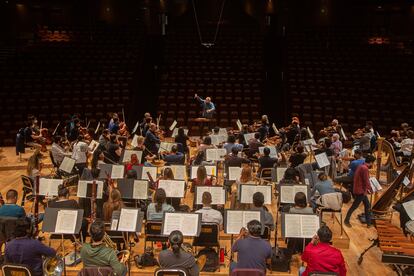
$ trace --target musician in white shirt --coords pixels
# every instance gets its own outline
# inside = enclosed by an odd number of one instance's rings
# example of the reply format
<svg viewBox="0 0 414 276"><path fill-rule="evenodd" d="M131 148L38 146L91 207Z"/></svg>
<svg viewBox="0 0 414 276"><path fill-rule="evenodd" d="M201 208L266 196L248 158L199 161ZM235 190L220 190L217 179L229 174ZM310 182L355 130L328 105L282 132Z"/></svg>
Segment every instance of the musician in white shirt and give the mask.
<svg viewBox="0 0 414 276"><path fill-rule="evenodd" d="M73 146L72 158L76 160L75 165L75 167L79 170L79 174L82 175L83 170L87 167L87 159L89 150L88 145L87 143L83 141L84 137L81 135L79 135Z"/></svg>
<svg viewBox="0 0 414 276"><path fill-rule="evenodd" d="M223 218L221 213L211 207L212 199L212 195L208 192L204 192L202 196L202 198L203 208L199 210L196 211L196 213L201 213L202 215L202 222L205 223L214 223L218 224L222 229L223 222Z"/></svg>
<svg viewBox="0 0 414 276"><path fill-rule="evenodd" d="M64 158L66 154L65 149L62 147L61 142L61 137L59 136L55 136L54 139L54 141L51 147L51 151L53 159L54 159L53 161L58 165L60 165Z"/></svg>

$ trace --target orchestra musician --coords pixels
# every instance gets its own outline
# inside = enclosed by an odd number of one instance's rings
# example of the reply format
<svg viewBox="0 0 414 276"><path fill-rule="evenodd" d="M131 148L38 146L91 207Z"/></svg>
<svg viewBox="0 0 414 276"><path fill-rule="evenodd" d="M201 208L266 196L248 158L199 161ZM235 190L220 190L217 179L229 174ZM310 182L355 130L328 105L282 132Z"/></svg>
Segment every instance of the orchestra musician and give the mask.
<svg viewBox="0 0 414 276"><path fill-rule="evenodd" d="M175 143L181 143L183 148L183 153L185 154L189 153L187 142L188 140L189 142L189 137L185 134L184 129L185 128L179 127L178 129L178 133L175 137Z"/></svg>
<svg viewBox="0 0 414 276"><path fill-rule="evenodd" d="M157 125L151 122L149 130L146 132L144 144L145 148L151 153L155 155L158 153L159 146L160 142L161 142L159 137L157 135Z"/></svg>
<svg viewBox="0 0 414 276"><path fill-rule="evenodd" d="M36 180L36 177L41 175L42 166L42 162L41 161L43 157L43 156L39 149L36 149L32 156L28 159L27 170L27 175L31 178L33 182Z"/></svg>
<svg viewBox="0 0 414 276"><path fill-rule="evenodd" d="M184 165L185 158L184 154L178 151L178 147L175 143L171 148L171 152L166 154L167 155L163 155L162 159L166 162L166 165Z"/></svg>
<svg viewBox="0 0 414 276"><path fill-rule="evenodd" d="M145 136L143 135L145 135L144 129L146 125L147 126L150 122L151 124L152 119L151 114L149 112L145 112L147 113L144 113L144 117L139 125L139 127L141 131L141 135Z"/></svg>
<svg viewBox="0 0 414 276"><path fill-rule="evenodd" d="M210 97L206 97L206 99L205 100L200 97L196 94L195 94L194 98L201 104L202 110L202 115L201 115L203 118L212 119L216 110L214 103L212 102Z"/></svg>
<svg viewBox="0 0 414 276"><path fill-rule="evenodd" d="M281 135L282 133L283 139L283 140L287 142L289 145L293 145L294 141L295 143L296 138L300 133L300 122L298 117L292 117L292 120L290 125L280 130Z"/></svg>
<svg viewBox="0 0 414 276"><path fill-rule="evenodd" d="M104 221L96 220L91 224L90 229L91 243L84 243L81 250L81 257L84 267L97 267L110 266L113 270L116 275L125 276L127 272L127 268L125 264L127 260L125 257L120 261L118 260L116 252L114 249L107 246L104 241L105 235L106 237Z"/></svg>
<svg viewBox="0 0 414 276"><path fill-rule="evenodd" d="M53 142L51 148L51 152L53 159L54 162L58 165L60 165L66 155L66 151L63 145L62 141L62 137L58 135L57 135L53 138Z"/></svg>
<svg viewBox="0 0 414 276"><path fill-rule="evenodd" d="M104 129L101 134L98 140L99 144L101 148L101 149L106 150L108 149L109 142L110 136L110 131L108 129Z"/></svg>
<svg viewBox="0 0 414 276"><path fill-rule="evenodd" d="M18 205L17 204L18 197L18 193L15 189L11 189L7 191L6 196L6 202L0 208L0 216L10 217L21 218L25 218L26 214L24 208Z"/></svg>
<svg viewBox="0 0 414 276"><path fill-rule="evenodd" d="M32 271L34 276L43 276L43 271L42 267L43 261L42 257L53 257L57 254L55 250L45 245L40 241L36 239L30 238L31 226L31 222L29 218L19 219L16 223L15 233L15 238L9 242L6 243L5 252L5 261L8 263L20 264L27 265Z"/></svg>
<svg viewBox="0 0 414 276"><path fill-rule="evenodd" d="M87 143L84 141L84 137L80 134L75 142L74 141L73 147L72 158L76 160L75 163L75 167L79 170L79 174L82 175L83 171L87 166L87 161L89 152L89 148Z"/></svg>

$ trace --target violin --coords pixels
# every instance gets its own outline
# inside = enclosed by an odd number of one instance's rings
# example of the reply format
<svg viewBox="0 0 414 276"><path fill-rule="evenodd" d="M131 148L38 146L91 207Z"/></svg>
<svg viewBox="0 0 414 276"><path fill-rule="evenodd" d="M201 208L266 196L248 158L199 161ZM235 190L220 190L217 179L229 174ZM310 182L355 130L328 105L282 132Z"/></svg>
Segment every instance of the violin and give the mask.
<svg viewBox="0 0 414 276"><path fill-rule="evenodd" d="M119 129L118 134L121 136L129 137L130 135L129 131L125 122L121 122L119 125Z"/></svg>

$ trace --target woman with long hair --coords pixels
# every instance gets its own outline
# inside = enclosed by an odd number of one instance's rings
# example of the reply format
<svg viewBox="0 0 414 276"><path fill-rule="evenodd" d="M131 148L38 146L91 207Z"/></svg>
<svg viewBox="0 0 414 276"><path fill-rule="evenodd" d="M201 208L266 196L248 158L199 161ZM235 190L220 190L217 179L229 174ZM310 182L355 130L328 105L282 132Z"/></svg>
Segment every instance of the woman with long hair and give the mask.
<svg viewBox="0 0 414 276"><path fill-rule="evenodd" d="M209 177L207 174L207 170L206 170L205 166L202 165L197 168L197 172L196 179L195 177L192 181L192 191L194 191L196 185L197 186L211 186L217 184L214 182L216 182L213 176Z"/></svg>
<svg viewBox="0 0 414 276"><path fill-rule="evenodd" d="M32 156L28 159L27 170L27 175L34 181L37 176L40 176L41 168L42 170L42 165L41 160L43 156L39 149L36 149Z"/></svg>
<svg viewBox="0 0 414 276"><path fill-rule="evenodd" d="M120 191L117 189L110 189L110 197L109 195L108 201L103 204L103 217L104 221L109 221L111 220L113 211L119 211L125 206L123 201L121 195Z"/></svg>
<svg viewBox="0 0 414 276"><path fill-rule="evenodd" d="M240 176L232 186L231 191L231 209L236 208L236 206L239 190L240 184L250 184L255 181L251 166L246 166L242 168L241 174Z"/></svg>
<svg viewBox="0 0 414 276"><path fill-rule="evenodd" d="M164 189L160 188L159 188L155 191L153 199L153 203L149 204L148 208L147 209L147 220L158 220L156 221L162 220L163 214L165 212L174 212L175 210L172 206L166 203L166 194Z"/></svg>
<svg viewBox="0 0 414 276"><path fill-rule="evenodd" d="M166 249L160 252L159 257L159 263L161 268L180 268L185 270L191 276L199 276L199 268L197 264L193 255L184 251L182 248L182 246L184 239L183 235L180 231L176 230L171 232L169 236L168 243L170 249Z"/></svg>

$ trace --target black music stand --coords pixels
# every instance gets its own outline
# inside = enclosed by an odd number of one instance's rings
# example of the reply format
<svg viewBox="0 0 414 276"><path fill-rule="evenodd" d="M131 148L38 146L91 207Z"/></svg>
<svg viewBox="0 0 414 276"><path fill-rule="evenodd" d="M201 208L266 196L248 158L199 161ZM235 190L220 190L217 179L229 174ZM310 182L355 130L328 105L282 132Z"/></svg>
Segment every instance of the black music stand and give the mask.
<svg viewBox="0 0 414 276"><path fill-rule="evenodd" d="M76 235L76 233L79 233L82 225L83 216L84 210L82 209L73 209L51 208L47 207L45 210L44 218L42 226L42 232L52 233L61 235L61 243L63 255L64 275L66 276L66 264L65 259L64 238L64 234ZM56 233L56 226L59 212L60 210L76 211L77 215L75 229L74 231L68 231L65 233ZM75 244L75 254L74 258L76 261L76 241Z"/></svg>
<svg viewBox="0 0 414 276"><path fill-rule="evenodd" d="M111 222L111 231L116 231L130 233L140 233L141 231L143 221L144 217L144 213L139 210L141 209L137 208L131 208L125 207L120 210L114 214L113 214ZM132 228L126 229L119 229L122 216L122 211L125 210L136 210L137 214L136 221L132 223ZM136 245L128 240L129 251L132 252L132 247ZM128 275L131 275L130 261L128 259Z"/></svg>

